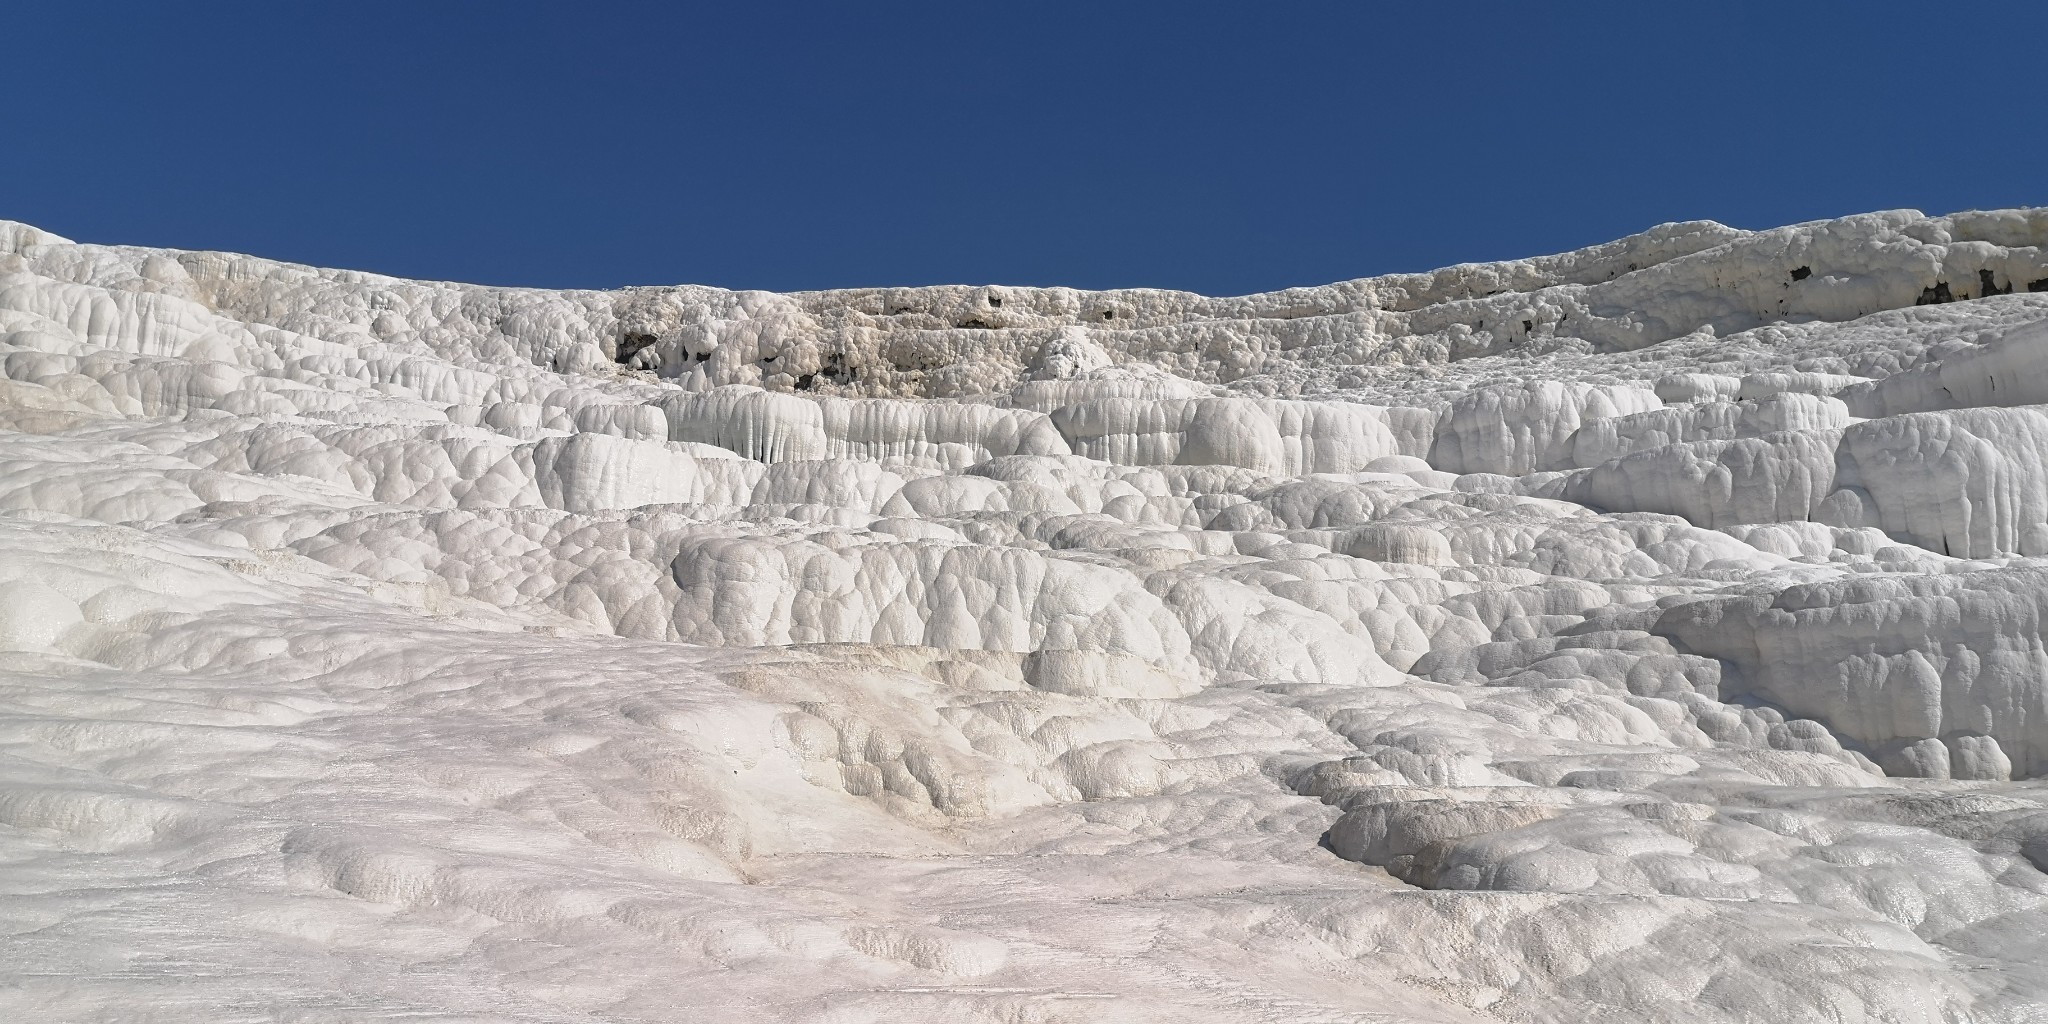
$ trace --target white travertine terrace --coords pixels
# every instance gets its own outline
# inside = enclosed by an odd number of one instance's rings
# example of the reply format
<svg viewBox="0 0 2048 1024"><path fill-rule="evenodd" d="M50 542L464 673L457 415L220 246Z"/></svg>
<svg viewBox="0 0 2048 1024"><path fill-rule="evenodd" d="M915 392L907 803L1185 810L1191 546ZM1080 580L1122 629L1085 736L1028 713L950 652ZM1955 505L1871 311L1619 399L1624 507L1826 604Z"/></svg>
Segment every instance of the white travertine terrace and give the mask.
<svg viewBox="0 0 2048 1024"><path fill-rule="evenodd" d="M579 293L418 282L214 253L83 245L0 221L0 1018L75 1021L1091 1021L2023 1022L2048 1020L2048 213L2048 209L1929 216L1900 210L1758 232L1682 223L1574 253L1228 299L1164 292L944 286L784 294L681 287Z"/></svg>

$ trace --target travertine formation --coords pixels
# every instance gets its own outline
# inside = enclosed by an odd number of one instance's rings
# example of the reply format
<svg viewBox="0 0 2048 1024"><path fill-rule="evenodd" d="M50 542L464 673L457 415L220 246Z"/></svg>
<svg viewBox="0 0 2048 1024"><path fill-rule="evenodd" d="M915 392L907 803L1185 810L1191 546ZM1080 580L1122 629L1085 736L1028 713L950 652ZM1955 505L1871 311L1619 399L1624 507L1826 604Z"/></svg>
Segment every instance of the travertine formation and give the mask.
<svg viewBox="0 0 2048 1024"><path fill-rule="evenodd" d="M2027 1022L2048 1011L2048 504L2048 209L1932 216L1901 210L1759 232L1683 223L1565 255L1221 299L1172 292L950 287L777 294L685 287L563 292L413 282L223 254L83 245L0 222L0 1017L68 1021L1650 1021Z"/></svg>

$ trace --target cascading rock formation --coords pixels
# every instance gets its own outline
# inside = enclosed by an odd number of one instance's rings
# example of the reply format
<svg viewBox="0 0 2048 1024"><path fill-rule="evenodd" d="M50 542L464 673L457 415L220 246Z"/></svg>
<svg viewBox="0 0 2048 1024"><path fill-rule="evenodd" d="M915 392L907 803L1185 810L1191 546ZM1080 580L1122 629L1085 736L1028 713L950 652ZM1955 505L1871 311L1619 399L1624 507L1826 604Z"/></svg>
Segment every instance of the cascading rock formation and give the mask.
<svg viewBox="0 0 2048 1024"><path fill-rule="evenodd" d="M2048 488L2048 208L1933 217L1899 210L1757 232L1686 222L1567 254L1225 299L1154 290L928 286L782 294L686 287L553 291L417 282L218 253L87 245L0 221L0 1018L28 1021L1604 1022L2029 1022L2048 1014Z"/></svg>

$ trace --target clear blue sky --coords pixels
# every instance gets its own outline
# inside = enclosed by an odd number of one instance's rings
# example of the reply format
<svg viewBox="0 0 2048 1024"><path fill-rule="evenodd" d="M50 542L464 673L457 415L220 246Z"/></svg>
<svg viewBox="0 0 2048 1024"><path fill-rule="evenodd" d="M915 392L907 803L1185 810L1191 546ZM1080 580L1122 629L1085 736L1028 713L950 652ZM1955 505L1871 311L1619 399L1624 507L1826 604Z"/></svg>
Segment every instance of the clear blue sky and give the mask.
<svg viewBox="0 0 2048 1024"><path fill-rule="evenodd" d="M1172 287L1229 294L1564 250L1673 220L1707 218L1752 228L1882 208L1960 209L2048 203L2048 4L1559 2L1537 3L645 3L93 3L46 0L12 5L7 14L0 215L88 241L221 249L426 278L565 287L687 282L774 289L947 282Z"/></svg>

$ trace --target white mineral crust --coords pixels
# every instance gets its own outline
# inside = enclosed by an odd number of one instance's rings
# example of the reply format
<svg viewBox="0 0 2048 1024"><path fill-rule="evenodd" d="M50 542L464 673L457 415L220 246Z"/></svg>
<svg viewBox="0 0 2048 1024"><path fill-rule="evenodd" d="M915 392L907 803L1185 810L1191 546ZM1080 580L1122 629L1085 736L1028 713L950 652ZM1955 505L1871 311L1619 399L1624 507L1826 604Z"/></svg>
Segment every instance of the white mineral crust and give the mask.
<svg viewBox="0 0 2048 1024"><path fill-rule="evenodd" d="M552 292L407 281L226 254L87 245L0 221L0 1019L28 1022L1172 1021L2029 1022L2048 1016L2048 516L2048 209L1931 216L1900 210L1758 232L1688 222L1563 255L1222 299L1168 291L944 286L778 294L683 286Z"/></svg>

